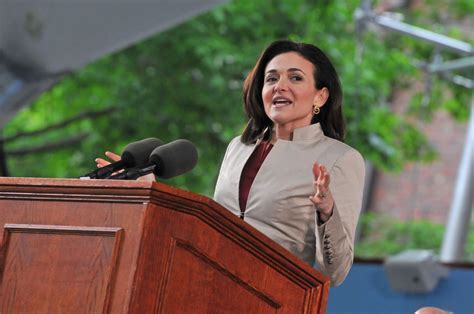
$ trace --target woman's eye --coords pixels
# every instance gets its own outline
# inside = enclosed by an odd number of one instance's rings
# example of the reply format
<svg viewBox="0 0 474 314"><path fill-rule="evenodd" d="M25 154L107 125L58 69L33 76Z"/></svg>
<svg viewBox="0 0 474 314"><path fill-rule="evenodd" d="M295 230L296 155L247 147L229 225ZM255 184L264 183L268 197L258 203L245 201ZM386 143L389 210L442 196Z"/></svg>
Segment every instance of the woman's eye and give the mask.
<svg viewBox="0 0 474 314"><path fill-rule="evenodd" d="M276 78L274 77L267 77L265 80L265 82L275 82L276 80Z"/></svg>
<svg viewBox="0 0 474 314"><path fill-rule="evenodd" d="M291 76L290 79L294 81L301 81L302 79L302 77L298 75L294 75L296 76Z"/></svg>

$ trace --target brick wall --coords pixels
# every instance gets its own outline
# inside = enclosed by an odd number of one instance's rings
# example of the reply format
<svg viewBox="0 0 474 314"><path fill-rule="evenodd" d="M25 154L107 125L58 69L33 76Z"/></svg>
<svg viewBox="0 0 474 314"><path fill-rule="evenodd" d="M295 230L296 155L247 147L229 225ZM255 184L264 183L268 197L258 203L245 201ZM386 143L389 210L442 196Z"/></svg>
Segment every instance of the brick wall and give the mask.
<svg viewBox="0 0 474 314"><path fill-rule="evenodd" d="M402 172L396 174L376 171L374 175L374 182L368 209L377 212L384 213L403 220L422 219L428 219L435 222L445 223L450 208L459 165L463 150L467 128L467 124L454 121L447 113L442 111L435 114L432 121L425 123L417 122L418 125L438 152L438 158L429 164L413 163L406 165ZM403 112L414 92L410 91L402 91L395 94L393 104L395 112Z"/></svg>

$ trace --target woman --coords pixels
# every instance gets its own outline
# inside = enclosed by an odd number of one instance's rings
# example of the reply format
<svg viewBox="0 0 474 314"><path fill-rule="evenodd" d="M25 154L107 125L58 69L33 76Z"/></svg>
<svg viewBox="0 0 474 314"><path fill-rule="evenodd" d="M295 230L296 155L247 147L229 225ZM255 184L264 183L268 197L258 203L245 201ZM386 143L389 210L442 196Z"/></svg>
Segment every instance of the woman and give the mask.
<svg viewBox="0 0 474 314"><path fill-rule="evenodd" d="M282 40L271 44L265 49L254 68L245 80L243 98L249 121L242 135L232 140L227 149L220 171L215 191L214 199L297 256L309 263L330 277L333 285L339 285L347 275L353 260L354 235L361 207L364 177L364 163L360 154L354 149L343 143L345 129L342 113L342 91L336 71L329 60L320 49L312 45Z"/></svg>

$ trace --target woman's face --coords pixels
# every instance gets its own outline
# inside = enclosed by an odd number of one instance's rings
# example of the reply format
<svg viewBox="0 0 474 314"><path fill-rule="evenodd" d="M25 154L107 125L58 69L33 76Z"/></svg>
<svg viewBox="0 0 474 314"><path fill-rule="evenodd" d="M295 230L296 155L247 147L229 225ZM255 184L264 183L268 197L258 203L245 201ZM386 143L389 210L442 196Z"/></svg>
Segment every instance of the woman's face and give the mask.
<svg viewBox="0 0 474 314"><path fill-rule="evenodd" d="M322 91L328 92L325 88L320 91L315 88L314 74L314 67L312 63L304 58L296 52L287 52L276 56L266 65L264 76L264 83L262 91L262 97L266 114L274 123L276 127L284 127L292 130L296 128L303 127L311 124L313 105L322 106Z"/></svg>

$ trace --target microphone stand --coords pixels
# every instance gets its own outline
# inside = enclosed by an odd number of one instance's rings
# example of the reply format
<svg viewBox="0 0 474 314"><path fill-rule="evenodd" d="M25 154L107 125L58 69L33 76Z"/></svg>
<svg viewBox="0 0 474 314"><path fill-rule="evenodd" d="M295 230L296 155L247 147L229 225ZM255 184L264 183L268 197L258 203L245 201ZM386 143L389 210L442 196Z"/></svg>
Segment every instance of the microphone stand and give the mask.
<svg viewBox="0 0 474 314"><path fill-rule="evenodd" d="M127 180L134 180L140 177L154 172L157 165L154 163L150 164L148 164L141 167L137 167L128 169L120 173L106 177L105 179Z"/></svg>

